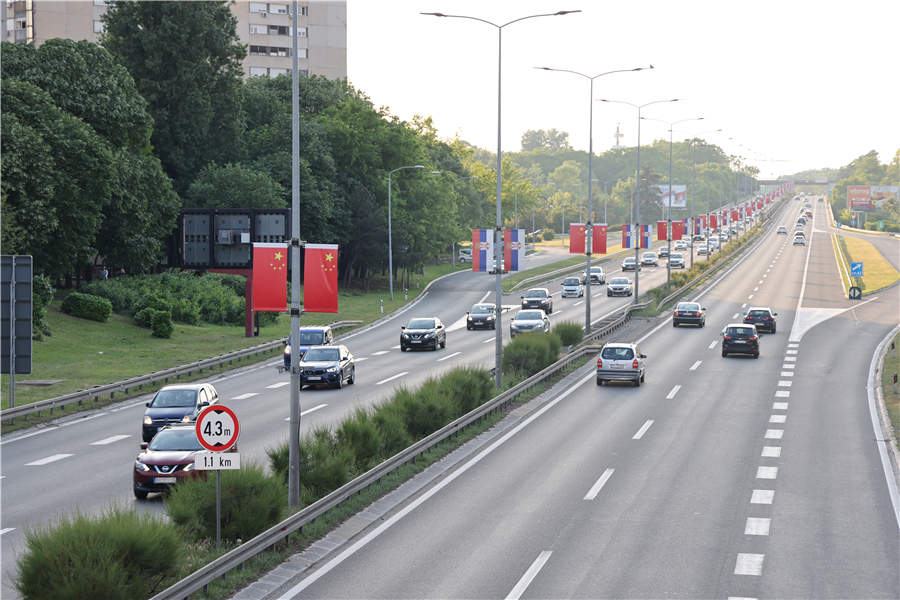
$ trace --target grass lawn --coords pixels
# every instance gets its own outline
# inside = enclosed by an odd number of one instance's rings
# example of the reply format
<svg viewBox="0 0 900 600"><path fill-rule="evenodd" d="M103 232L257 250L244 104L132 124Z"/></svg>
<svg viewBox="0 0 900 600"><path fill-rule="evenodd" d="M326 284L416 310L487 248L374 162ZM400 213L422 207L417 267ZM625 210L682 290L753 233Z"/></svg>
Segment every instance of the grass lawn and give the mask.
<svg viewBox="0 0 900 600"><path fill-rule="evenodd" d="M900 373L900 333L893 339L895 349L893 358L889 347L885 356L881 385L886 407L892 423L893 430L895 437L900 436L900 394L894 393L893 383L893 378L894 374Z"/></svg>
<svg viewBox="0 0 900 600"><path fill-rule="evenodd" d="M847 252L847 262L862 262L864 267L864 276L860 279L860 286L864 292L871 293L887 287L900 280L900 274L884 258L875 246L866 240L851 236L842 236Z"/></svg>

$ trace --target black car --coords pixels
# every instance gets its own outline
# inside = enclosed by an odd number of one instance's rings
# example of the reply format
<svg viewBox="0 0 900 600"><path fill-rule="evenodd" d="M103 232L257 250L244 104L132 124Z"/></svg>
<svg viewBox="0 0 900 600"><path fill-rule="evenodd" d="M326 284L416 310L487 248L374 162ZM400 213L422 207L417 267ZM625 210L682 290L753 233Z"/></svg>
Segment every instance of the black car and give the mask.
<svg viewBox="0 0 900 600"><path fill-rule="evenodd" d="M345 345L332 345L330 346L313 346L308 349L299 363L300 389L305 385L326 385L338 388L342 388L345 382L352 385L355 381L355 363L353 355Z"/></svg>
<svg viewBox="0 0 900 600"><path fill-rule="evenodd" d="M749 307L742 321L746 324L751 324L755 325L758 331L767 331L771 333L775 333L777 328L776 318L777 314L767 307Z"/></svg>
<svg viewBox="0 0 900 600"><path fill-rule="evenodd" d="M673 327L677 327L682 324L693 324L701 327L705 327L705 314L706 308L697 303L691 302L681 302L676 305L673 315Z"/></svg>
<svg viewBox="0 0 900 600"><path fill-rule="evenodd" d="M521 298L521 307L524 309L542 309L548 315L552 313L553 306L551 295L548 288L533 288L526 291Z"/></svg>
<svg viewBox="0 0 900 600"><path fill-rule="evenodd" d="M402 351L404 352L411 348L418 348L429 347L436 351L439 345L442 349L446 347L446 331L440 319L433 317L427 318L413 318L405 327L401 326L400 346Z"/></svg>
<svg viewBox="0 0 900 600"><path fill-rule="evenodd" d="M468 330L481 328L492 329L496 328L495 304L491 303L480 303L472 306L471 310L467 313L466 326Z"/></svg>
<svg viewBox="0 0 900 600"><path fill-rule="evenodd" d="M165 426L193 421L203 408L218 402L218 395L214 385L207 383L198 384L180 384L163 386L155 395L153 399L147 403L142 426L142 438L144 442L149 442L159 430Z"/></svg>
<svg viewBox="0 0 900 600"><path fill-rule="evenodd" d="M759 358L759 337L755 326L751 324L735 323L731 323L722 330L722 346L721 351L723 358L732 353L745 354L750 354L755 358Z"/></svg>

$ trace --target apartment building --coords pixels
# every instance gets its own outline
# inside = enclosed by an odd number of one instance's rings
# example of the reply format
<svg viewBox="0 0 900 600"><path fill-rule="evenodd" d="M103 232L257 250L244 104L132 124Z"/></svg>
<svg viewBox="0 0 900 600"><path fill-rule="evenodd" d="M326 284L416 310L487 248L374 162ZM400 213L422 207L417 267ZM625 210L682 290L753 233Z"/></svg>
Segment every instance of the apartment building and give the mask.
<svg viewBox="0 0 900 600"><path fill-rule="evenodd" d="M107 10L108 0L0 0L0 40L18 43L33 43L38 46L48 39L56 37L97 42L103 30L102 16ZM242 63L245 76L274 76L290 72L292 63L291 12L292 3L288 0L277 2L263 2L235 0L230 7L237 20L237 32L241 42L247 46L248 54ZM346 0L332 0L312 1L306 0L299 3L298 52L299 68L302 75L321 75L331 79L347 78L347 13Z"/></svg>

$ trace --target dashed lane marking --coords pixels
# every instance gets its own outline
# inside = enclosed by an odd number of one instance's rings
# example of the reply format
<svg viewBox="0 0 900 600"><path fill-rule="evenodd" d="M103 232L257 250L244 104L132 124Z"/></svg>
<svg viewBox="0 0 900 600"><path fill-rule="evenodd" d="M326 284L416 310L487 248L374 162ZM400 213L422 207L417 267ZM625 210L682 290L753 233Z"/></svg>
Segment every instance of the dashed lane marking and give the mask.
<svg viewBox="0 0 900 600"><path fill-rule="evenodd" d="M248 393L247 393L232 397L232 400L241 400L250 398L260 394L255 392L250 392Z"/></svg>
<svg viewBox="0 0 900 600"><path fill-rule="evenodd" d="M522 596L529 585L536 577L545 564L549 559L552 553L551 551L542 551L515 586L506 597L506 600L517 600Z"/></svg>
<svg viewBox="0 0 900 600"><path fill-rule="evenodd" d="M797 348L799 347L799 343L788 343L788 348Z"/></svg>
<svg viewBox="0 0 900 600"><path fill-rule="evenodd" d="M779 458L781 454L781 447L777 446L764 446L761 453L761 457L770 458Z"/></svg>
<svg viewBox="0 0 900 600"><path fill-rule="evenodd" d="M740 575L761 576L764 559L764 554L738 553L734 573Z"/></svg>
<svg viewBox="0 0 900 600"><path fill-rule="evenodd" d="M318 405L301 412L300 415L301 417L311 413L319 410L328 406L327 402L322 404ZM290 421L290 417L283 419L286 421Z"/></svg>
<svg viewBox="0 0 900 600"><path fill-rule="evenodd" d="M584 303L584 300L579 301L575 302L573 306L578 306Z"/></svg>
<svg viewBox="0 0 900 600"><path fill-rule="evenodd" d="M107 445L130 437L132 436L123 434L121 435L117 435L113 436L93 442L89 445Z"/></svg>
<svg viewBox="0 0 900 600"><path fill-rule="evenodd" d="M767 518L748 517L746 521L744 534L749 535L768 536L769 534L771 520Z"/></svg>
<svg viewBox="0 0 900 600"><path fill-rule="evenodd" d="M774 414L770 416L769 423L778 424L782 424L786 423L786 415L780 414Z"/></svg>
<svg viewBox="0 0 900 600"><path fill-rule="evenodd" d="M5 529L0 529L0 536L1 536L7 533L15 530L15 528L3 528Z"/></svg>
<svg viewBox="0 0 900 600"><path fill-rule="evenodd" d="M492 337L483 341L482 343L484 344L485 343L494 342L496 338L496 336L495 336L493 337Z"/></svg>
<svg viewBox="0 0 900 600"><path fill-rule="evenodd" d="M786 350L786 352L787 355L796 355L798 354L798 350L794 349L790 349Z"/></svg>
<svg viewBox="0 0 900 600"><path fill-rule="evenodd" d="M788 380L779 380L778 382L778 386L781 387L791 387L792 385L792 381Z"/></svg>
<svg viewBox="0 0 900 600"><path fill-rule="evenodd" d="M583 500L594 500L596 497L610 478L614 472L614 468L607 468L594 485L590 489L584 497Z"/></svg>
<svg viewBox="0 0 900 600"><path fill-rule="evenodd" d="M748 297L748 300L752 300L752 299L754 296L754 294L750 294Z"/></svg>
<svg viewBox="0 0 900 600"><path fill-rule="evenodd" d="M387 378L380 381L376 382L376 385L381 385L388 382L406 375L409 373L405 371L403 372L402 372Z"/></svg>
<svg viewBox="0 0 900 600"><path fill-rule="evenodd" d="M753 291L755 292L758 291L759 287L757 287L759 286L755 287ZM762 283L761 280L760 283Z"/></svg>
<svg viewBox="0 0 900 600"><path fill-rule="evenodd" d="M266 386L266 389L277 389L284 386L290 385L290 381L280 381L282 382L277 382L273 384Z"/></svg>
<svg viewBox="0 0 900 600"><path fill-rule="evenodd" d="M732 318L733 319L737 319L739 317L740 313L735 313Z"/></svg>
<svg viewBox="0 0 900 600"><path fill-rule="evenodd" d="M717 341L712 341L708 347L709 349L713 349L717 344L718 343Z"/></svg>
<svg viewBox="0 0 900 600"><path fill-rule="evenodd" d="M772 405L773 410L787 410L790 403L786 402L773 402L773 407Z"/></svg>
<svg viewBox="0 0 900 600"><path fill-rule="evenodd" d="M767 429L765 435L765 439L782 439L784 430L778 429Z"/></svg>
<svg viewBox="0 0 900 600"><path fill-rule="evenodd" d="M389 353L389 351L387 350L383 350L381 351L377 351L372 353L373 356L378 356Z"/></svg>
<svg viewBox="0 0 900 600"><path fill-rule="evenodd" d="M57 454L34 461L26 464L25 466L42 466L51 463L73 456L75 454L65 453L63 454Z"/></svg>
<svg viewBox="0 0 900 600"><path fill-rule="evenodd" d="M681 385L675 385L665 398L670 400L675 398L675 396L681 388Z"/></svg>
<svg viewBox="0 0 900 600"><path fill-rule="evenodd" d="M689 370L691 371L695 371L702 363L702 361L698 360L691 366Z"/></svg>
<svg viewBox="0 0 900 600"><path fill-rule="evenodd" d="M462 354L462 352L456 352L436 360L438 361L436 362L441 362Z"/></svg>
<svg viewBox="0 0 900 600"><path fill-rule="evenodd" d="M795 356L785 356L783 360L787 362L795 362L797 361L797 357Z"/></svg>
<svg viewBox="0 0 900 600"><path fill-rule="evenodd" d="M369 357L358 357L354 359L356 361L354 362L359 362L363 361L368 360Z"/></svg>
<svg viewBox="0 0 900 600"><path fill-rule="evenodd" d="M782 371L780 374L781 377L792 377L794 374L794 372L792 371Z"/></svg>
<svg viewBox="0 0 900 600"><path fill-rule="evenodd" d="M634 435L632 439L636 440L641 439L654 422L653 420L647 420L641 427Z"/></svg>
<svg viewBox="0 0 900 600"><path fill-rule="evenodd" d="M764 466L758 466L756 478L759 479L768 479L772 480L777 479L778 467Z"/></svg>
<svg viewBox="0 0 900 600"><path fill-rule="evenodd" d="M775 490L753 489L750 502L752 504L766 504L770 505L773 504Z"/></svg>
<svg viewBox="0 0 900 600"><path fill-rule="evenodd" d="M775 392L775 397L782 398L786 398L790 397L790 391L784 390L780 390Z"/></svg>

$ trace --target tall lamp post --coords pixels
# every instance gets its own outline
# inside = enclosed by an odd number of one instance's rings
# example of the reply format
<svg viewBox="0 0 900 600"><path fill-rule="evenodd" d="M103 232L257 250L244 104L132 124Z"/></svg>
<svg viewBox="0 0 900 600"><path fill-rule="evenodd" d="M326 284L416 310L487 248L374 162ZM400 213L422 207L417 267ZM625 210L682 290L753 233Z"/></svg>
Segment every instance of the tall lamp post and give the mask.
<svg viewBox="0 0 900 600"><path fill-rule="evenodd" d="M498 389L502 386L502 290L501 283L502 269L501 267L503 254L502 249L502 216L501 212L502 184L501 132L502 114L501 92L502 56L502 29L510 25L525 20L539 17L552 16L559 16L581 12L580 10L565 10L552 13L546 13L530 15L515 19L502 24L498 24L478 17L462 15L454 15L437 12L422 12L423 15L447 18L456 18L472 20L487 24L497 29L498 37L498 79L497 102L497 153L496 222L494 242L496 272L495 293L495 320L497 333L495 337L495 384Z"/></svg>
<svg viewBox="0 0 900 600"><path fill-rule="evenodd" d="M674 125L679 123L697 120L703 120L703 117L688 118L670 122L660 119L641 117L645 120L650 120L662 122L669 126L670 140L668 187L667 214L667 231L668 249L669 257L671 257L671 230L672 226L671 213L672 191L673 193L672 170L673 136L673 131ZM667 287L670 283L671 273L670 261L667 259Z"/></svg>
<svg viewBox="0 0 900 600"><path fill-rule="evenodd" d="M394 297L393 288L392 250L392 239L391 216L392 191L391 178L393 173L405 169L424 169L424 165L411 165L407 166L401 166L388 172L388 235L389 257L389 280L390 298L393 302Z"/></svg>
<svg viewBox="0 0 900 600"><path fill-rule="evenodd" d="M637 162L635 199L633 212L635 231L635 258L634 303L637 304L639 296L639 282L640 262L639 258L640 214L640 135L641 111L643 108L654 104L676 102L681 99L674 99L658 100L638 105L625 101L605 99L598 99L603 102L624 104L637 108L638 114L637 141Z"/></svg>
<svg viewBox="0 0 900 600"><path fill-rule="evenodd" d="M593 156L592 145L593 97L593 90L594 80L605 75L624 72L634 72L654 68L652 64L647 67L641 67L608 71L593 76L573 70L544 67L536 67L542 70L568 73L576 75L589 80L589 142L587 188L587 211L585 245L586 260L585 283L585 324L584 329L585 333L589 333L591 329L591 278L592 232L592 160Z"/></svg>

